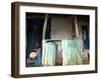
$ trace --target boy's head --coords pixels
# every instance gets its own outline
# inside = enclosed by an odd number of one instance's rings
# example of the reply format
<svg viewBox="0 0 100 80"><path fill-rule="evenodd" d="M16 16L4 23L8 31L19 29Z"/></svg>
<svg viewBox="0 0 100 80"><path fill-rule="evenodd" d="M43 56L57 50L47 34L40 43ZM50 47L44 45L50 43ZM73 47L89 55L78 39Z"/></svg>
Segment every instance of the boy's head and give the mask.
<svg viewBox="0 0 100 80"><path fill-rule="evenodd" d="M35 48L39 48L40 46L39 42L37 41L35 44Z"/></svg>

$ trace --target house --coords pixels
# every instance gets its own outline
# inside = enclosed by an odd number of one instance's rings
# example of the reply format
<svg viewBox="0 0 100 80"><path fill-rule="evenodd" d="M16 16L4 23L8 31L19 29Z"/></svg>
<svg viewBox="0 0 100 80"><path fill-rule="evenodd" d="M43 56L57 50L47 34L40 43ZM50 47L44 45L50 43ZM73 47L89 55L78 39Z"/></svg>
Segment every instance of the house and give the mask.
<svg viewBox="0 0 100 80"><path fill-rule="evenodd" d="M89 64L89 16L88 15L71 15L71 14L43 14L43 13L26 13L26 67L27 65L30 66L30 63L31 63L31 66L34 66L77 65L77 64ZM35 60L36 58L35 59L32 59L30 60L29 56L30 54L33 50L35 48L35 43L38 42L40 46L38 47L41 48L40 54L41 53L41 56L40 56L41 58L37 58L37 59L41 59L37 61L40 61L40 62L37 62L37 64L35 64L36 61ZM76 53L79 53L77 54L77 57L76 57ZM75 56L76 58L74 59ZM77 60L76 58L78 58ZM76 51L76 53L75 52Z"/></svg>

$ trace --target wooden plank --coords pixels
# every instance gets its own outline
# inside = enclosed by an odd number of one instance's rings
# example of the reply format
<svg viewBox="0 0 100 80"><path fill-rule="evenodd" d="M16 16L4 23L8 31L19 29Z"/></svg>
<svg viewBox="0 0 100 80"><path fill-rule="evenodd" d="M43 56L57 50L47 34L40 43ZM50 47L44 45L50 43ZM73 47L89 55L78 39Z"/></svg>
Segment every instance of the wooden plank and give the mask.
<svg viewBox="0 0 100 80"><path fill-rule="evenodd" d="M46 14L45 17L45 19L43 27L43 34L42 37L44 41L45 38L46 30L48 18L48 14Z"/></svg>

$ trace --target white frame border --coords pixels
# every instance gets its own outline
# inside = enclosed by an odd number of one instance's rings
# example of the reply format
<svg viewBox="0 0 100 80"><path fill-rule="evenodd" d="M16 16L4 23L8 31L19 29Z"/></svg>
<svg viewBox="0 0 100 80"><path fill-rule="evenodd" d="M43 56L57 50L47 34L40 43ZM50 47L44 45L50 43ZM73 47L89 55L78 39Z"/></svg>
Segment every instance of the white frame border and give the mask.
<svg viewBox="0 0 100 80"><path fill-rule="evenodd" d="M20 22L19 27L19 34L20 32L19 38L20 36L19 40L20 38L19 43L20 41L19 45L20 43L19 48L20 48L19 55L19 74L39 74L50 73L65 72L69 72L84 71L95 70L95 10L89 9L82 9L68 8L48 7L30 6L23 6L23 5L19 7L19 22L20 20L19 24ZM89 15L90 17L90 34L91 32L90 37L90 64L88 65L73 65L69 66L71 65L65 66L60 66L44 67L29 67L31 68L24 66L26 65L25 58L26 58L25 55L26 51L25 53L25 34L26 36L25 30L26 32L25 28L26 24L24 23L26 22L25 19L26 21L25 14L26 12L41 13L48 13L63 14L70 14L77 15L75 14L80 15Z"/></svg>

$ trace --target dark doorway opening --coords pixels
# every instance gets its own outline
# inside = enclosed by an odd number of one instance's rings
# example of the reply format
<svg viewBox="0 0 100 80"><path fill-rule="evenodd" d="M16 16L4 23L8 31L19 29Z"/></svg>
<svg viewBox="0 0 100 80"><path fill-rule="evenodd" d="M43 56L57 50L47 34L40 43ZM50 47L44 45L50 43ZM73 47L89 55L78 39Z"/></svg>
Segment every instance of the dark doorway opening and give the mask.
<svg viewBox="0 0 100 80"><path fill-rule="evenodd" d="M42 39L43 27L45 17L44 19L45 16L42 15L42 18L41 16L36 14L37 15L30 13L26 13L26 65L27 67L30 66L28 67L33 66L40 66L42 61ZM34 51L34 49L35 51L37 47L39 47L41 49L39 55L37 55L37 58L33 60L31 60L29 59L30 53ZM47 23L47 27L45 37L46 39L50 39L50 35L51 27L50 29L51 23L51 19L49 18ZM38 46L36 44L38 43Z"/></svg>

